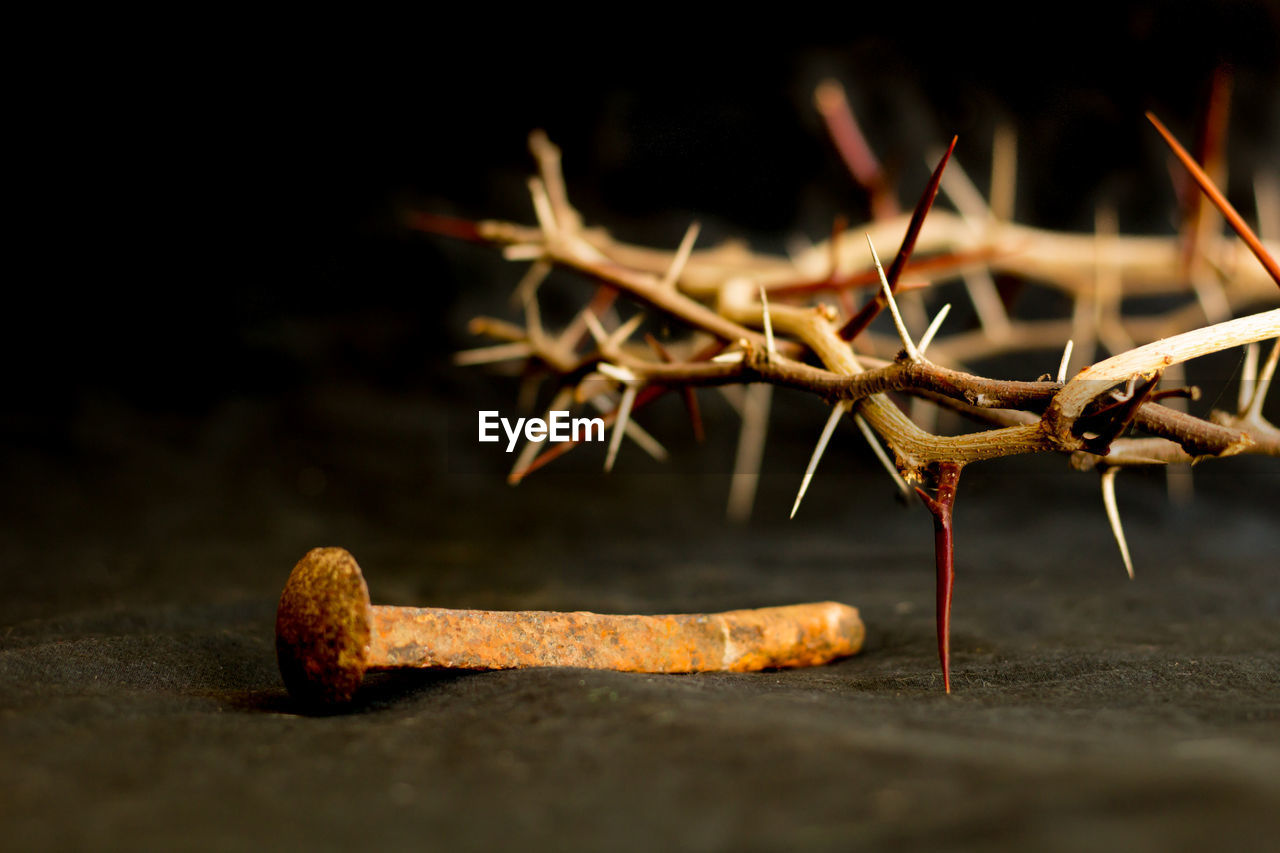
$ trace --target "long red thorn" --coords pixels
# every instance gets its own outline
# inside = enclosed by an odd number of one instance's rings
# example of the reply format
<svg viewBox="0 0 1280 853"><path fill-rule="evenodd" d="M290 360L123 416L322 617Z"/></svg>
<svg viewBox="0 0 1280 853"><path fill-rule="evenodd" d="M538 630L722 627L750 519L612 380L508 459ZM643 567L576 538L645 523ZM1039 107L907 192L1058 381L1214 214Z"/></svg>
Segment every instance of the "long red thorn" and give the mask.
<svg viewBox="0 0 1280 853"><path fill-rule="evenodd" d="M935 497L917 487L917 492L934 517L936 578L936 620L938 647L945 692L951 693L950 662L950 622L954 576L953 510L959 478L962 467L958 462L938 462Z"/></svg>
<svg viewBox="0 0 1280 853"><path fill-rule="evenodd" d="M405 223L409 228L428 233L442 235L473 242L487 242L480 234L476 222L459 218L417 211L410 211L405 216Z"/></svg>
<svg viewBox="0 0 1280 853"><path fill-rule="evenodd" d="M930 210L938 192L943 171L957 144L958 136L954 137L934 171L914 210L903 242L886 276L891 292L896 292L897 282L911 255L925 218ZM860 312L849 320L840 330L840 335L844 341L850 341L867 328L879 313L884 304L882 295L868 302Z"/></svg>
<svg viewBox="0 0 1280 853"><path fill-rule="evenodd" d="M1145 116L1154 126L1203 191L1221 212L1224 217L1261 263L1276 283L1280 287L1280 266L1265 248L1258 237L1195 161L1152 112L1148 111Z"/></svg>

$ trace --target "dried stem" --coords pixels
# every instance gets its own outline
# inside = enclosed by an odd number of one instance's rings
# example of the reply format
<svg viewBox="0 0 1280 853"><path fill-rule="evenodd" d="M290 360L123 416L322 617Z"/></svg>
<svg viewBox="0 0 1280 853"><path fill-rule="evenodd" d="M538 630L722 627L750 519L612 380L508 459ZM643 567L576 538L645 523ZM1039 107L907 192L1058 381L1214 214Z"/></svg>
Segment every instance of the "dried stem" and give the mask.
<svg viewBox="0 0 1280 853"><path fill-rule="evenodd" d="M1280 454L1280 432L1260 417L1267 382L1274 371L1279 343L1269 357L1253 392L1243 390L1234 413L1215 412L1208 420L1155 401L1191 395L1171 377L1172 389L1156 389L1164 371L1216 350L1280 338L1280 310L1269 274L1280 277L1269 251L1153 116L1149 117L1262 264L1261 269L1244 259L1238 245L1203 227L1196 228L1195 257L1212 259L1212 285L1197 284L1200 305L1188 299L1167 314L1121 317L1122 297L1189 293L1184 244L1173 238L1119 235L1114 216L1100 209L1096 234L1059 234L1012 223L1012 136L1002 136L992 209L956 168L948 173L949 193L963 202L967 215L930 211L956 143L941 158L910 217L892 216L883 204L874 222L855 229L840 221L827 241L799 251L791 260L752 253L736 243L697 249L695 224L674 253L614 241L603 229L585 227L564 190L559 151L544 136L531 140L540 175L529 182L536 227L415 215L409 224L423 230L501 245L508 256L535 261L516 298L525 308L525 325L478 317L471 329L499 343L460 355L460 363L526 359L557 375L576 401L595 399L602 392L587 387L598 380L624 383L621 401L603 418L613 428L606 466L611 468L630 417L670 389L684 394L696 434L703 432L692 389L703 386L746 385L730 514L745 519L750 510L762 462L771 390L774 385L809 391L833 406L806 471L791 514L795 515L838 421L847 412L853 416L902 489L910 481L935 517L939 654L950 691L950 603L954 577L952 516L956 485L964 465L1019 453L1070 453L1074 467L1086 469L1102 465L1107 513L1114 518L1114 479L1120 466L1182 463L1238 454ZM896 308L904 271L927 280L964 277L983 328L936 337L946 310L940 311L917 345ZM598 286L588 307L557 335L543 328L534 289L552 266L575 271ZM997 271L1064 291L1075 303L1074 319L1010 320L989 276ZM841 92L828 86L818 93L824 118L851 170L869 188L884 179ZM711 344L647 337L648 349L626 341L641 322L638 314L611 334L596 319L620 293ZM959 366L963 363L1010 351L1036 350L1037 368L1051 366L1049 351L1067 343L1055 381L991 379ZM981 426L954 436L919 428L889 396L892 391L955 410ZM821 292L878 284L881 292L843 323L827 303L797 304ZM524 450L509 478L514 483L568 451L574 443ZM895 316L898 339L866 330L888 305ZM873 244L901 244L888 270L881 267ZM1241 315L1204 326L1202 310ZM1090 365L1096 341L1111 351L1111 357ZM924 308L914 300L912 322L924 325ZM1072 343L1083 368L1071 375ZM877 359L868 352L902 353L892 360ZM932 255L912 262L913 251Z"/></svg>

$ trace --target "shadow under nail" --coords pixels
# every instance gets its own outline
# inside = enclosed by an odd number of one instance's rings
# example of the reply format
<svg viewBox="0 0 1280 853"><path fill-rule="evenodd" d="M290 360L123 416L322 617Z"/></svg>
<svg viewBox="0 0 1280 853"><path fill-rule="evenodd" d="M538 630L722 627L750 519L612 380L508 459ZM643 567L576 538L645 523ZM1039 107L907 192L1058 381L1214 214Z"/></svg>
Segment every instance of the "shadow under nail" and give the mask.
<svg viewBox="0 0 1280 853"><path fill-rule="evenodd" d="M228 707L237 711L319 717L375 713L392 709L414 696L426 693L437 687L474 674L465 670L401 670L396 671L369 673L351 702L335 705L305 705L292 698L283 686L267 690L241 691L226 697Z"/></svg>

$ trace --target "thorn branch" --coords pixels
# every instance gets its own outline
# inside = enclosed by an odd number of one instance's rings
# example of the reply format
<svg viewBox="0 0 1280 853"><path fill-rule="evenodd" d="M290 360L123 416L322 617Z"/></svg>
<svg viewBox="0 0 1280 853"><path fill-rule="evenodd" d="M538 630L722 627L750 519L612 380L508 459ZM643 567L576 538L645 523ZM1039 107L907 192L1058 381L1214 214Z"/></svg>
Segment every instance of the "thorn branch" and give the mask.
<svg viewBox="0 0 1280 853"><path fill-rule="evenodd" d="M936 620L938 647L945 692L951 693L951 646L950 635L952 599L955 573L954 566L953 511L962 466L953 462L943 462L936 466L934 472L934 494L930 495L922 488L916 487L917 492L934 517L936 580Z"/></svg>

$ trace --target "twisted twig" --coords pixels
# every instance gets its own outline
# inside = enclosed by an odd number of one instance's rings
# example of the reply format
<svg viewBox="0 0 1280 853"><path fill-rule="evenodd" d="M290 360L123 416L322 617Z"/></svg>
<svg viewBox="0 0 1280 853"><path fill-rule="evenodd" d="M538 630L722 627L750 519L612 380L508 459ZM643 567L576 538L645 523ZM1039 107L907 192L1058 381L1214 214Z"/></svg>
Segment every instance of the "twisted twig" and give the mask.
<svg viewBox="0 0 1280 853"><path fill-rule="evenodd" d="M958 476L965 465L990 458L1027 453L1067 452L1080 470L1102 465L1109 517L1132 573L1113 497L1117 466L1178 463L1239 454L1280 454L1280 433L1261 416L1261 401L1275 369L1277 343L1251 397L1241 393L1239 410L1202 419L1155 400L1195 395L1187 389L1155 390L1163 373L1197 356L1280 337L1280 308L1202 325L1207 303L1227 312L1276 302L1280 273L1270 252L1200 172L1198 180L1261 264L1243 255L1237 244L1197 226L1193 253L1200 264L1198 303L1158 316L1121 318L1120 294L1189 293L1185 247L1172 238L1120 236L1101 214L1098 235L1058 234L1008 222L981 207L981 198L951 177L948 191L967 199L964 215L928 211L956 141L942 159L913 214L904 219L881 194L875 209L883 216L860 231L837 227L829 241L788 260L754 254L737 245L695 250L696 224L674 253L619 243L601 229L587 229L569 201L559 169L560 152L537 133L530 141L541 175L529 182L538 227L488 221L471 224L422 215L412 221L425 230L503 245L507 258L534 260L535 270L520 288L527 326L478 317L471 329L506 343L460 355L463 363L531 358L545 367L581 400L599 396L588 383L624 383L621 401L605 419L616 427L606 467L611 467L628 418L668 389L681 389L698 432L702 429L693 388L752 383L787 386L820 395L834 407L801 485L793 515L840 417L852 413L877 450L883 441L894 476L932 487L918 492L935 517L938 549L939 649L949 691L949 602L953 574L951 516ZM912 340L896 303L903 271L927 278L964 274L985 330L940 337L924 355L940 325L941 313L920 342ZM1070 341L1057 380L1018 381L987 378L957 367L958 363L1009 350L1038 349L1070 335L1105 342L1115 354L1070 375ZM1009 321L983 274L1009 272L1068 293L1078 302L1072 321ZM604 287L599 298L557 337L542 328L534 289L552 264L576 271ZM693 342L649 340L647 351L628 343L639 319L609 334L597 319L616 291L712 340L693 356ZM895 391L953 409L988 427L959 435L940 435L913 422L887 394ZM820 103L845 156L879 194L880 174L840 120L841 101L827 90ZM877 283L883 288L863 309L842 321L833 306L812 300L821 293ZM540 452L527 448L511 475L514 483L572 447L564 444ZM884 305L892 309L899 338L891 345L864 330ZM902 243L888 274L880 268L873 244L896 245ZM1215 271L1217 300L1204 298L1205 268ZM852 349L849 340L877 351L900 353L888 361ZM1002 216L1011 208L1010 189L1000 190ZM591 330L593 346L581 350L582 331ZM934 256L911 264L912 250ZM1134 427L1146 437L1124 437Z"/></svg>

